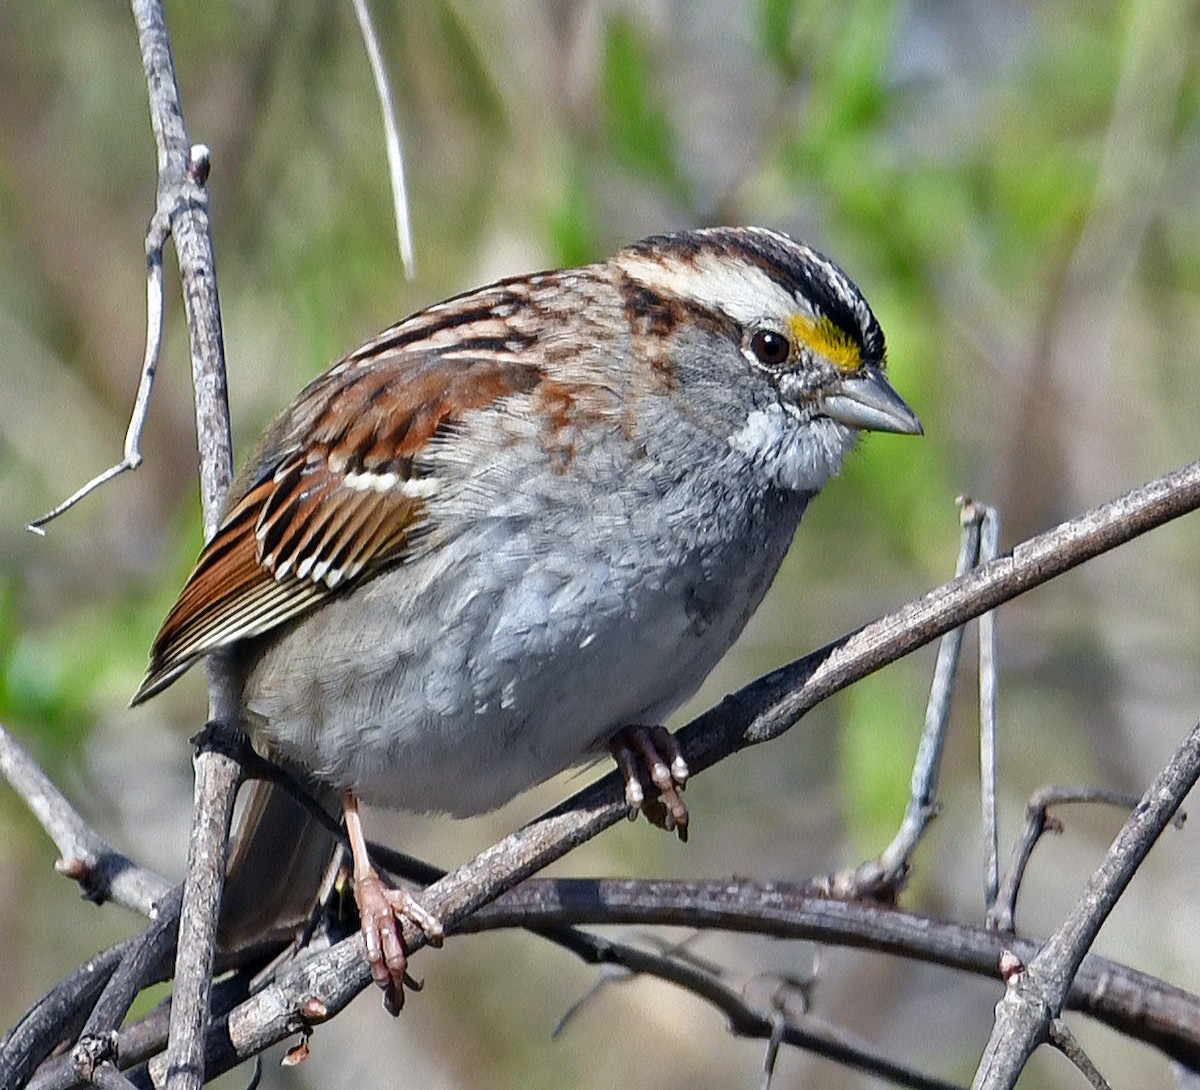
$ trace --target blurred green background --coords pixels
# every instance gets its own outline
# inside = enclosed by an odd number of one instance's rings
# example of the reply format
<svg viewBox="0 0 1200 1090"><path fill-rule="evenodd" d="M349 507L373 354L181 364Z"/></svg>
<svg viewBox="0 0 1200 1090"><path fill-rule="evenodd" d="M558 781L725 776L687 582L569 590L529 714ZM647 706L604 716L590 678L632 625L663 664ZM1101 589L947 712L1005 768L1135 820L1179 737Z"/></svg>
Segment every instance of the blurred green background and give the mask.
<svg viewBox="0 0 1200 1090"><path fill-rule="evenodd" d="M409 311L501 275L593 259L645 233L700 224L753 222L785 229L833 255L864 288L889 337L892 380L923 418L925 440L872 436L812 507L772 595L690 710L918 594L950 574L957 548L956 495L967 494L1000 507L1005 546L1197 456L1200 252L1200 11L1184 0L804 3L795 0L373 4L402 122L419 268L409 284L398 266L377 100L349 3L216 0L167 6L190 135L213 148L212 211L239 453L302 383L342 352ZM172 280L164 358L140 471L111 484L36 539L23 526L119 456L145 335L143 234L154 204L154 156L134 27L121 3L0 4L0 715L106 836L171 877L180 875L190 803L189 735L204 718L203 682L192 676L143 709L127 710L150 640L200 546L186 338ZM750 1086L758 1083L763 1046L730 1039L716 1013L653 982L611 984L552 1042L552 1026L595 974L525 935L456 940L414 964L429 986L392 1023L371 994L315 1036L309 1063L282 1073L268 1060L268 1085L477 1087ZM1193 518L1164 529L1005 608L1001 614L1002 835L1011 841L1027 794L1044 782L1101 783L1141 791L1200 710L1200 525ZM900 817L932 659L927 650L827 703L781 741L728 762L689 791L695 834L686 849L640 824L609 833L564 862L558 873L806 878L877 852ZM823 949L814 1013L855 1030L897 1058L967 1081L990 1026L995 986L899 962ZM132 931L136 920L86 904L51 868L55 852L9 790L0 786L0 1026L93 950ZM1101 950L1193 990L1200 987L1200 850L1194 831L1168 834L1101 936ZM981 919L973 668L963 670L938 821L921 851L907 904L939 915ZM1057 924L1119 824L1119 813L1081 810L1036 854L1018 923L1035 935ZM568 777L470 823L380 815L379 836L448 866L467 857L582 782ZM695 949L744 978L811 970L814 949L709 935ZM1151 1089L1173 1085L1159 1057L1080 1022L1084 1042L1112 1081ZM785 1053L774 1085L834 1088L876 1085L822 1060ZM1077 1085L1064 1062L1039 1053L1022 1086Z"/></svg>

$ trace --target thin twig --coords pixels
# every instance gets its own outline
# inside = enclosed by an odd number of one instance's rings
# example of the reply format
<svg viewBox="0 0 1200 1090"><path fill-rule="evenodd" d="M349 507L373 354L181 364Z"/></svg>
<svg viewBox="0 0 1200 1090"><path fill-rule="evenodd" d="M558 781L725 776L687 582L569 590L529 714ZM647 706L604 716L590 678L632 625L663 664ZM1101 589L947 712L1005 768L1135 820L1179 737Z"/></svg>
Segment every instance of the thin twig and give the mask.
<svg viewBox="0 0 1200 1090"><path fill-rule="evenodd" d="M602 966L594 981L578 998L571 1002L555 1024L550 1035L552 1040L559 1038L584 1010L589 1005L612 983L631 982L635 977L631 971L623 966L606 964Z"/></svg>
<svg viewBox="0 0 1200 1090"><path fill-rule="evenodd" d="M213 977L219 908L224 882L225 850L240 773L236 762L223 753L202 749L195 761L195 802L177 950L173 994L167 1086L169 1090L198 1090L205 1080L204 1048L209 1020L209 998Z"/></svg>
<svg viewBox="0 0 1200 1090"><path fill-rule="evenodd" d="M1112 1090L1111 1086L1090 1058L1065 1022L1058 1017L1050 1021L1049 1032L1049 1039L1078 1070L1082 1073L1094 1090Z"/></svg>
<svg viewBox="0 0 1200 1090"><path fill-rule="evenodd" d="M367 0L353 0L354 11L367 52L373 79L383 115L385 138L400 256L407 277L410 281L415 276L415 261L401 142L388 75L368 6Z"/></svg>
<svg viewBox="0 0 1200 1090"><path fill-rule="evenodd" d="M587 1004L611 984L628 983L635 979L635 973L611 956L622 944L609 942L592 933L573 927L539 928L531 932L547 938L566 949L578 952L589 962L593 960L590 955L603 943L605 955L597 979L560 1017L551 1033L552 1039L560 1036ZM693 967L714 976L721 974L721 965L696 955L689 949L705 932L695 930L681 942L667 944L657 936L649 934L643 936L644 941L656 947L656 956L674 962L685 961ZM576 944L581 941L591 949L579 950ZM559 942L560 937L567 938L567 942Z"/></svg>
<svg viewBox="0 0 1200 1090"><path fill-rule="evenodd" d="M900 1086L933 1090L959 1090L956 1085L927 1075L885 1057L875 1047L804 1012L789 1012L777 989L758 1003L749 998L744 988L735 988L724 980L717 969L691 959L646 950L628 943L605 941L605 970L617 964L632 979L641 976L665 981L704 1000L726 1015L731 1032L739 1038L767 1040L768 1048L764 1063L764 1077L768 1079L780 1044L787 1044L835 1061L852 1070L862 1071ZM473 919L484 920L483 914Z"/></svg>
<svg viewBox="0 0 1200 1090"><path fill-rule="evenodd" d="M765 741L789 729L806 712L834 692L974 618L1123 543L1200 507L1200 461L1194 461L1020 544L1011 551L816 652L767 676L753 688L756 702L752 719L740 733L739 747ZM684 754L689 764L706 761L705 752ZM701 716L700 723L716 723Z"/></svg>
<svg viewBox="0 0 1200 1090"><path fill-rule="evenodd" d="M1049 807L1064 804L1106 804L1122 808L1128 811L1136 807L1139 798L1126 792L1098 787L1072 787L1052 785L1038 789L1026 804L1025 821L1021 833L1014 846L1009 866L1000 885L996 904L987 918L988 926L998 930L1010 932L1015 929L1015 906L1024 875L1036 845L1044 832L1061 832L1061 823L1049 815ZM1182 828L1182 813L1173 819L1173 824Z"/></svg>
<svg viewBox="0 0 1200 1090"><path fill-rule="evenodd" d="M1081 898L1066 919L1022 972L1011 976L999 1005L992 1033L976 1073L972 1090L1010 1090L1036 1046L1046 1040L1050 1021L1059 1016L1078 968L1102 925L1150 849L1200 776L1200 722L1196 724L1149 788L1088 883Z"/></svg>
<svg viewBox="0 0 1200 1090"><path fill-rule="evenodd" d="M782 1017L777 1014L772 1019L772 1028L763 1062L763 1077L760 1085L762 1090L770 1090L779 1052L784 1040L785 1023Z"/></svg>
<svg viewBox="0 0 1200 1090"><path fill-rule="evenodd" d="M95 477L50 511L29 523L27 529L44 537L45 526L113 478L127 471L136 470L142 463L141 441L149 410L151 395L162 343L164 304L163 269L163 250L171 229L170 214L160 207L151 220L145 242L147 266L147 315L145 348L138 390L125 436L122 460Z"/></svg>
<svg viewBox="0 0 1200 1090"><path fill-rule="evenodd" d="M147 928L121 960L88 1018L80 1037L81 1043L89 1039L107 1039L122 1024L138 993L147 986L162 979L175 951L180 917L178 913L181 898L177 891L172 904L173 911L164 913Z"/></svg>
<svg viewBox="0 0 1200 1090"><path fill-rule="evenodd" d="M147 84L158 162L158 211L166 213L178 259L191 352L203 516L206 540L216 532L232 477L232 452L221 321L206 185L210 164L207 148L189 143L161 0L131 0ZM204 1080L203 1053L208 1021L218 906L224 881L225 846L239 774L236 762L222 753L202 752L197 757L195 801L180 926L168 1061L170 1090L198 1090ZM238 703L231 672L218 657L208 663L210 718L226 719Z"/></svg>
<svg viewBox="0 0 1200 1090"><path fill-rule="evenodd" d="M910 784L910 796L902 822L891 842L877 858L861 864L852 871L835 874L826 883L828 891L835 896L868 896L877 898L902 889L913 853L937 812L937 795L940 767L949 717L949 711L961 655L964 626L959 626L944 635L940 641L927 704L924 724L915 759ZM960 549L954 575L961 577L978 564L982 507L960 496Z"/></svg>
<svg viewBox="0 0 1200 1090"><path fill-rule="evenodd" d="M995 904L999 883L999 840L997 806L998 782L997 757L997 720L996 611L990 610L979 617L979 697L981 805L984 840L984 911L989 914ZM980 542L980 562L986 563L995 559L999 552L999 518L994 508L983 506Z"/></svg>

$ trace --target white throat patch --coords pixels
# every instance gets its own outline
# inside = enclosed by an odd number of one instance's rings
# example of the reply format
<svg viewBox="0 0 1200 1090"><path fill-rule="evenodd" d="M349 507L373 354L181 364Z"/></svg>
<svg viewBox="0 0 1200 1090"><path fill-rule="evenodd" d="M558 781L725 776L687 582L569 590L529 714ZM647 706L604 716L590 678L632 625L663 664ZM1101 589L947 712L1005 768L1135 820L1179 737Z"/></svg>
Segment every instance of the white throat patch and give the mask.
<svg viewBox="0 0 1200 1090"><path fill-rule="evenodd" d="M778 486L794 491L817 492L832 475L839 472L844 457L854 445L858 433L825 417L815 417L802 423L792 419L780 403L750 412L744 425L728 439L733 449L757 462Z"/></svg>

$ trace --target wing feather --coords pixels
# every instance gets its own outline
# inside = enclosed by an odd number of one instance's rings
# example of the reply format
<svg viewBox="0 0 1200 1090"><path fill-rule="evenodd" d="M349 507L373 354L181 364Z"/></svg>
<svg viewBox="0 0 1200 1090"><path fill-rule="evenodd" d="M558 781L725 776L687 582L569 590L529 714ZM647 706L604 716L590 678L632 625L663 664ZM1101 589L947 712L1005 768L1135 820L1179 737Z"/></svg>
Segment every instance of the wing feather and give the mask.
<svg viewBox="0 0 1200 1090"><path fill-rule="evenodd" d="M201 556L152 645L150 667L132 702L137 704L165 688L198 659L221 648L263 636L303 614L334 593L342 593L409 554L414 534L429 524L428 500L437 494L437 482L421 467L420 456L437 433L454 425L464 413L531 389L540 379L540 370L499 356L450 362L428 352L384 348L378 356L357 352L315 379L272 427L250 463L250 484L236 485L227 515Z"/></svg>

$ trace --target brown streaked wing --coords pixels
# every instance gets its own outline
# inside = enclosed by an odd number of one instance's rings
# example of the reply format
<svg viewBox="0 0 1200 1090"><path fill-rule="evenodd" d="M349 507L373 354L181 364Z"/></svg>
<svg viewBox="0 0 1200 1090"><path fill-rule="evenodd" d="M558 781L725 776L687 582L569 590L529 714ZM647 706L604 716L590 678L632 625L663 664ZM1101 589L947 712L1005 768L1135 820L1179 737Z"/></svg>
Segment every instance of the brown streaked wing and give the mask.
<svg viewBox="0 0 1200 1090"><path fill-rule="evenodd" d="M402 491L409 481L421 479L397 458L394 468L365 469L356 457L350 464L358 468L333 468L342 464L335 451L315 449L296 453L284 461L273 476L272 487L261 504L255 528L258 560L281 584L293 579L318 585L330 591L362 574L371 565L392 560L402 553L413 526L420 520L423 503ZM348 480L377 482L379 487L353 488Z"/></svg>
<svg viewBox="0 0 1200 1090"><path fill-rule="evenodd" d="M258 455L259 479L238 499L206 548L152 645L149 672L132 700L137 704L165 688L200 657L240 640L259 637L317 605L321 600L403 557L414 533L425 521L425 496L416 459L432 438L466 412L533 388L541 374L536 368L500 358L454 361L402 353L368 359L314 380L272 431L293 440L287 449Z"/></svg>
<svg viewBox="0 0 1200 1090"><path fill-rule="evenodd" d="M136 705L165 688L199 658L235 640L262 634L306 610L330 592L322 586L295 579L279 581L259 562L254 531L256 511L270 482L263 482L241 501L202 553L177 602L169 612L153 644L149 669L131 703Z"/></svg>

